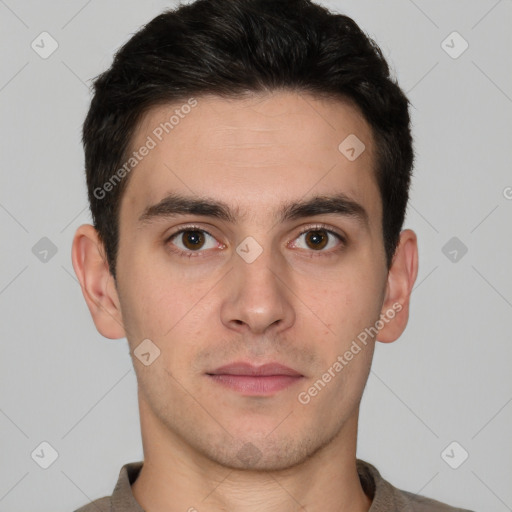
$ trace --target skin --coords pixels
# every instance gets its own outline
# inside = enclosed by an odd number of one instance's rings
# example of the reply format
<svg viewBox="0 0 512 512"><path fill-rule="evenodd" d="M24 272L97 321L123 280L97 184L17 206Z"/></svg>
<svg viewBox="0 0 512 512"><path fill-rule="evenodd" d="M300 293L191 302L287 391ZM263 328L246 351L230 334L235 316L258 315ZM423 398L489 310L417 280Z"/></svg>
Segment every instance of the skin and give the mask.
<svg viewBox="0 0 512 512"><path fill-rule="evenodd" d="M80 226L75 235L72 253L73 264L97 330L111 340L127 336L136 373L145 464L132 488L135 498L148 512L179 511L288 511L367 511L372 503L362 490L355 466L359 405L369 372L376 339L372 339L308 404L299 403L298 394L310 388L363 331L398 303L402 308L380 331L376 340L386 343L396 340L407 326L410 294L419 269L416 233L404 229L391 268L387 270L383 243L381 200L374 173L374 145L371 128L351 104L288 91L230 100L212 96L197 98L198 104L133 170L121 204L117 284L110 274L97 233L91 225ZM212 381L205 373L225 364L242 360L258 365L275 360L300 372L304 378L287 388L267 397L245 396ZM163 218L142 225L138 220L143 211L171 192L223 201L232 209L236 222L189 214ZM324 214L281 222L274 217L281 204L341 192L364 207L368 215L368 226L351 216ZM168 119L177 105L152 108L139 125L131 144L139 148L158 124ZM168 241L170 235L191 223L211 234L200 251L184 257L173 251L187 250L183 235ZM367 147L355 161L349 161L337 148L349 134L355 134ZM151 339L161 354L147 367L132 353L144 339ZM247 263L235 250L250 235L264 250L252 263ZM322 230L329 243L324 249L309 245L312 230L329 229L346 237L346 244ZM239 458L243 445L256 447L252 457Z"/></svg>

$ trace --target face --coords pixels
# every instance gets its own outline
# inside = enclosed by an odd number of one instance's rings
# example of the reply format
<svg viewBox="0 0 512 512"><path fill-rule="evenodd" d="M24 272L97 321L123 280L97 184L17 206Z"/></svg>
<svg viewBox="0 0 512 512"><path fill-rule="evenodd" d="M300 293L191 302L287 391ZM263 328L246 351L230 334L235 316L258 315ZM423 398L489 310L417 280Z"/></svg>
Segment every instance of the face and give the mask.
<svg viewBox="0 0 512 512"><path fill-rule="evenodd" d="M388 279L383 242L381 201L374 173L374 145L371 130L357 110L346 103L287 92L239 98L198 97L194 108L162 107L152 109L140 124L131 146L153 146L132 172L120 208L120 241L117 264L117 290L123 324L132 354L141 346L148 366L132 356L138 382L143 430L181 446L209 460L231 468L280 469L298 464L341 436L356 423L359 403L368 376L374 344L370 337L350 359L344 356L365 329L375 325L383 311ZM269 377L241 376L241 369L217 370L233 363L247 363L255 367L270 363L285 365L295 373L268 368ZM352 133L366 146L357 158L341 144ZM178 108L181 114L168 134L162 127Z"/></svg>

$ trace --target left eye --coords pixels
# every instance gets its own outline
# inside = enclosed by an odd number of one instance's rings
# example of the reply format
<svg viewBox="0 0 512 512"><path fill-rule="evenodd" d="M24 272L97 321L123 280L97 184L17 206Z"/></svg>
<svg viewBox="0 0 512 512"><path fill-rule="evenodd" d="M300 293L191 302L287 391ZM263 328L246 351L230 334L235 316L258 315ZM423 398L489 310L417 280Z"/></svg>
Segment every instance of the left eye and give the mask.
<svg viewBox="0 0 512 512"><path fill-rule="evenodd" d="M343 241L340 235L329 230L325 229L312 229L302 232L296 240L302 241L298 243L296 241L293 246L302 249L312 249L316 251L321 251L325 249L330 249L337 246L335 241L337 238L338 244Z"/></svg>

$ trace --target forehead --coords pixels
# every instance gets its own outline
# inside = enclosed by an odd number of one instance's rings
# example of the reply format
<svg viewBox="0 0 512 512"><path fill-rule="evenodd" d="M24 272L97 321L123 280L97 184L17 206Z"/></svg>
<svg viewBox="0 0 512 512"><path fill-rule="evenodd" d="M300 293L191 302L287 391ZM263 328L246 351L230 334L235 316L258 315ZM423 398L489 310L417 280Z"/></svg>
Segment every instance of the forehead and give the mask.
<svg viewBox="0 0 512 512"><path fill-rule="evenodd" d="M300 199L306 196L340 192L365 205L370 217L380 217L380 199L374 173L374 144L371 129L357 108L344 101L332 99L321 99L309 95L290 92L279 92L270 94L253 95L242 99L229 99L212 96L203 96L170 105L158 106L148 111L139 124L132 139L131 150L139 153L136 165L132 169L121 207L121 218L134 219L148 207L173 192L195 196L209 196L233 205L240 212L261 220L281 203Z"/></svg>

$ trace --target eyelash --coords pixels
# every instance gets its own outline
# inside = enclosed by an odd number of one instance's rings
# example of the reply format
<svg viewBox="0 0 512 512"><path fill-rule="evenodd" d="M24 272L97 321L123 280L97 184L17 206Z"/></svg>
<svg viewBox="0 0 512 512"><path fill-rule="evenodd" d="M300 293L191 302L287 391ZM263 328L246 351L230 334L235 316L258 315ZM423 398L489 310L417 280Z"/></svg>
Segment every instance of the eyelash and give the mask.
<svg viewBox="0 0 512 512"><path fill-rule="evenodd" d="M316 224L307 227L296 236L294 240L311 231L323 231L337 238L341 243L341 248L339 247L333 250L327 251L317 251L311 250L312 257L324 255L330 255L337 252L346 245L346 238L342 235L322 224ZM190 225L181 228L180 230L174 232L166 238L165 243L168 246L172 239L181 234L191 231L198 231L208 235L215 239L215 236L208 231L196 225ZM186 257L190 258L199 256L204 251L200 250L196 251L184 251L180 249L169 249L174 253L181 257Z"/></svg>

